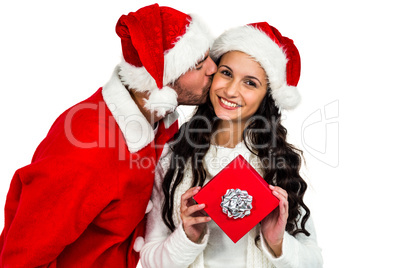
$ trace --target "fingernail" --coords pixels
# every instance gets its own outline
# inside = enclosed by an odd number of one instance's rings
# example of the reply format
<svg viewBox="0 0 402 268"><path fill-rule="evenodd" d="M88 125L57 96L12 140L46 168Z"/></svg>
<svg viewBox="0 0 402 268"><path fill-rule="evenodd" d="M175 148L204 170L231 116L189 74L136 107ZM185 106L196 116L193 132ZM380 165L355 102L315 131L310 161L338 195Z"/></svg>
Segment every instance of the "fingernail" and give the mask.
<svg viewBox="0 0 402 268"><path fill-rule="evenodd" d="M272 191L273 194L278 195L278 192L276 191Z"/></svg>
<svg viewBox="0 0 402 268"><path fill-rule="evenodd" d="M271 189L274 189L274 186L273 185L269 185L270 190Z"/></svg>
<svg viewBox="0 0 402 268"><path fill-rule="evenodd" d="M205 207L205 204L202 204L198 205L199 208L201 208Z"/></svg>

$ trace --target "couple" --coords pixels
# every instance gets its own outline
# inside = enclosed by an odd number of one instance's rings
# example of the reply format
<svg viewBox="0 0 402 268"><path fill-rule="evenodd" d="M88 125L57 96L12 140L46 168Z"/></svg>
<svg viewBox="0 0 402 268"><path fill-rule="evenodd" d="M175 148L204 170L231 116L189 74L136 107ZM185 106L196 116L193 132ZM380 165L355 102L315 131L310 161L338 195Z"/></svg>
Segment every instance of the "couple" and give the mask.
<svg viewBox="0 0 402 268"><path fill-rule="evenodd" d="M121 40L124 60L116 68L109 82L88 99L70 108L57 119L33 156L32 163L16 171L11 183L5 206L5 226L0 238L0 267L136 267L141 252L143 266L155 267L220 266L265 267L318 267L321 259L308 209L302 199L307 186L299 175L300 157L298 151L286 142L286 130L280 124L280 109L292 108L299 101L294 86L298 83L300 69L298 53L292 42L266 23L260 23L228 31L218 38L211 49L212 40L205 26L197 18L173 9L155 4L121 17L115 29ZM171 168L161 164L175 155L192 161L195 156L202 157L206 164L210 158L240 154L252 163L252 158L263 161L259 171L271 186L280 203L279 208L235 245L228 242L210 219L196 214L203 209L190 203L191 197L199 190L198 186L205 183L222 168L188 164ZM189 132L191 140L184 138L175 140L170 151L164 146L178 130L176 107L181 104L201 104L196 114L178 133ZM284 159L284 164L278 168L265 162L268 156ZM155 171L155 166L162 154L164 159ZM210 55L218 62L218 68L208 55L211 47ZM148 218L146 233L144 216L147 212ZM212 132L204 132L211 122Z"/></svg>
<svg viewBox="0 0 402 268"><path fill-rule="evenodd" d="M316 242L316 236L309 209L302 199L308 185L299 174L302 159L300 151L286 141L286 130L281 124L281 109L291 109L298 104L300 97L296 88L300 74L300 59L298 51L292 40L281 35L279 31L265 22L259 22L227 30L214 41L210 51L210 56L217 64L217 71L214 76L206 102L200 105L191 119L183 125L160 160L156 169L155 182L151 200L154 207L147 216L145 241L133 247L140 251L140 260L143 267L302 267L310 268L322 266L321 251ZM206 204L197 204L192 200L193 196L239 154L243 156L269 184L273 194L279 199L279 206L235 244L209 216L202 212Z"/></svg>

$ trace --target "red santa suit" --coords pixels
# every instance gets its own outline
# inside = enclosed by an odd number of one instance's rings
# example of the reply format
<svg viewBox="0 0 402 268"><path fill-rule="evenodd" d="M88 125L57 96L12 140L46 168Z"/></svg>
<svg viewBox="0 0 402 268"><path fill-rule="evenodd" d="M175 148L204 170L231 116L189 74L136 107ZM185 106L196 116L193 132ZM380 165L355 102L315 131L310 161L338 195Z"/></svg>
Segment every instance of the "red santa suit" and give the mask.
<svg viewBox="0 0 402 268"><path fill-rule="evenodd" d="M176 113L170 114L160 123L156 133L144 117L119 79L117 67L110 81L89 98L65 111L54 123L46 137L38 147L30 164L16 171L11 183L5 206L5 226L0 238L0 267L135 267L138 261L138 253L133 250L134 241L144 233L143 219L152 192L155 166L164 144L174 135L178 127Z"/></svg>
<svg viewBox="0 0 402 268"><path fill-rule="evenodd" d="M0 238L0 267L135 267L138 261L138 253L132 249L140 250L144 228L143 220L152 191L155 166L164 145L178 129L177 114L172 113L159 123L156 133L131 98L125 87L149 94L145 107L161 116L174 111L178 104L176 91L171 86L177 79L204 59L213 41L208 28L197 16L188 15L174 9L153 4L121 16L116 25L116 32L121 39L123 58L108 84L86 100L65 111L54 123L47 136L36 150L31 164L16 171L11 183L5 206L5 226Z"/></svg>

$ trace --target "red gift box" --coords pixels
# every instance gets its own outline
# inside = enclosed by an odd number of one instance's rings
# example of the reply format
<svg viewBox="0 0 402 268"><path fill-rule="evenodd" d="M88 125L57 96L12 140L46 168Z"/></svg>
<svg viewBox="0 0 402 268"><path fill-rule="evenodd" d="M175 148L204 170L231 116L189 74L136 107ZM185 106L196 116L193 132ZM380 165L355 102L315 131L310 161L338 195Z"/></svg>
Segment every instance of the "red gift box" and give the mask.
<svg viewBox="0 0 402 268"><path fill-rule="evenodd" d="M273 210L279 205L279 201L268 187L268 184L246 160L240 155L233 160L223 169L194 196L194 200L198 203L205 203L205 211L228 236L235 243L240 239L255 226ZM248 214L243 217L236 218L236 213L229 213L236 209L235 203L242 205L237 212L241 215ZM242 195L240 191L247 191L248 199L246 195ZM224 208L220 205L224 199ZM229 205L229 210L225 205ZM250 210L250 202L252 207ZM229 214L225 214L228 210Z"/></svg>

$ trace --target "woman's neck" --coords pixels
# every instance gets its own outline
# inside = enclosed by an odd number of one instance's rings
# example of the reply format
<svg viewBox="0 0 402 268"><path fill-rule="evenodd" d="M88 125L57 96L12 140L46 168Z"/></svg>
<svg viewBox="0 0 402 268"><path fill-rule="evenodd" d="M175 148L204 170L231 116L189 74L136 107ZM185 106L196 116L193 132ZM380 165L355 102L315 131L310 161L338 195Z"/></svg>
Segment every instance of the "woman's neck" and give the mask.
<svg viewBox="0 0 402 268"><path fill-rule="evenodd" d="M224 147L233 148L239 143L243 140L243 132L245 127L244 123L231 121L221 120L218 124L218 126L216 130L213 134L211 139L213 144Z"/></svg>

